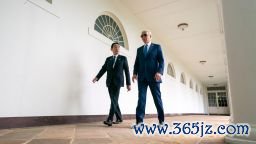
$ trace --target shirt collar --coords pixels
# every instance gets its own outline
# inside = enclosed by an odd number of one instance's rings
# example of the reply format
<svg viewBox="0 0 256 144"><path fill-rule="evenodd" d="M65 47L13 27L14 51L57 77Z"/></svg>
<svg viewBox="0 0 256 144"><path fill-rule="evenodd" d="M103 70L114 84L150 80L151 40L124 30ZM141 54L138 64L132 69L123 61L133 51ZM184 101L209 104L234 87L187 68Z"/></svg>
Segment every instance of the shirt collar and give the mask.
<svg viewBox="0 0 256 144"><path fill-rule="evenodd" d="M147 45L149 48L152 42L151 41L148 43L144 45Z"/></svg>

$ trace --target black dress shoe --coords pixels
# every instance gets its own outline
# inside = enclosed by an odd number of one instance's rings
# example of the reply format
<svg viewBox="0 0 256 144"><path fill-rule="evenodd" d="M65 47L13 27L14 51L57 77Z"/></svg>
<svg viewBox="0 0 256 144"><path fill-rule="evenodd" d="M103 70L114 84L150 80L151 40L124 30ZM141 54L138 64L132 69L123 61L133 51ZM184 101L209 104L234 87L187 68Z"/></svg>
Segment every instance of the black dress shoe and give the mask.
<svg viewBox="0 0 256 144"><path fill-rule="evenodd" d="M116 120L116 121L112 123L114 124L119 124L123 122L123 120Z"/></svg>
<svg viewBox="0 0 256 144"><path fill-rule="evenodd" d="M112 121L109 120L107 121L102 122L106 125L111 126L112 126Z"/></svg>

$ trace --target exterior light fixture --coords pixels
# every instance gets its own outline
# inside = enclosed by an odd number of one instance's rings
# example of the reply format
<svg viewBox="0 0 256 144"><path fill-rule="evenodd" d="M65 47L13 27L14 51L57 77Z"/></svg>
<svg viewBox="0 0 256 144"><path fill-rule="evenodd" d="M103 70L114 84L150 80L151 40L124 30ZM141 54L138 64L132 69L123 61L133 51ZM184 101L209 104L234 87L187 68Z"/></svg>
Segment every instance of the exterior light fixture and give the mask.
<svg viewBox="0 0 256 144"><path fill-rule="evenodd" d="M180 23L180 25L179 23L177 27L183 31L188 27L188 24L186 23Z"/></svg>
<svg viewBox="0 0 256 144"><path fill-rule="evenodd" d="M203 60L199 61L199 63L203 65L208 61Z"/></svg>

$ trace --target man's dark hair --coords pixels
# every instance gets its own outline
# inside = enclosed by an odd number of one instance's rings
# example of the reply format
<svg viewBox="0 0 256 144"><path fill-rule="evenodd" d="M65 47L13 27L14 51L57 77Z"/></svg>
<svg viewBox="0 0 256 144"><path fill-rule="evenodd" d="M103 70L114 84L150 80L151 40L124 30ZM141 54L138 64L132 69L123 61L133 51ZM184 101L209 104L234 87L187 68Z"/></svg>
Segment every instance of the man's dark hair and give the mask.
<svg viewBox="0 0 256 144"><path fill-rule="evenodd" d="M118 42L114 42L113 44L112 42L111 49L112 51L112 49L116 43L117 44L119 45L119 43Z"/></svg>

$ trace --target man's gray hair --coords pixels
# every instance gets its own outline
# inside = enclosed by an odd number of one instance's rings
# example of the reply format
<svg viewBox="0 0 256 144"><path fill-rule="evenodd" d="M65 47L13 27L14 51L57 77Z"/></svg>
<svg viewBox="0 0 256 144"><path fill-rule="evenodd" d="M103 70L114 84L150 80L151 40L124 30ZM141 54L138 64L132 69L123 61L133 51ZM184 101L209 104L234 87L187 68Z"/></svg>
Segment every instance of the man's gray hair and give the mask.
<svg viewBox="0 0 256 144"><path fill-rule="evenodd" d="M143 30L141 34L150 34L148 35L152 36L152 34L150 30Z"/></svg>

